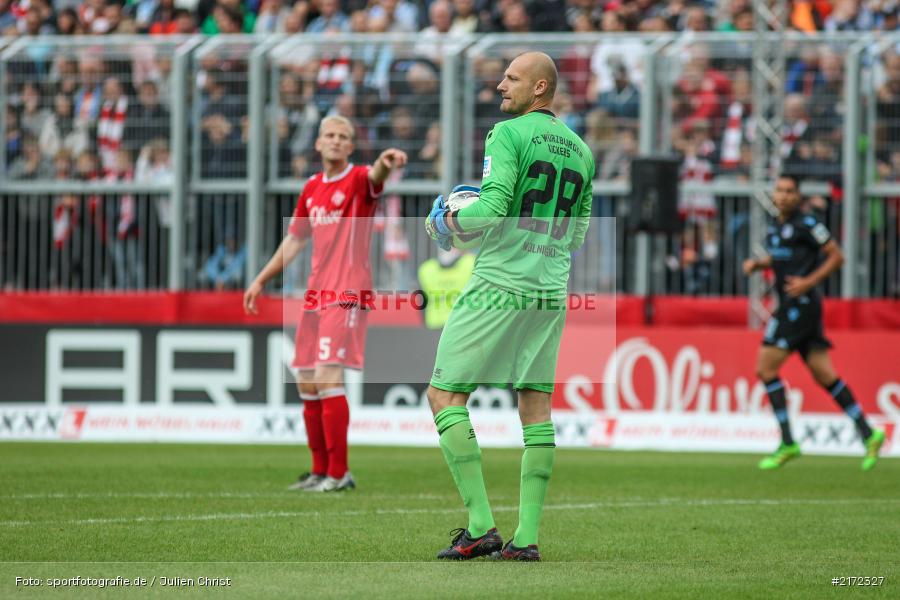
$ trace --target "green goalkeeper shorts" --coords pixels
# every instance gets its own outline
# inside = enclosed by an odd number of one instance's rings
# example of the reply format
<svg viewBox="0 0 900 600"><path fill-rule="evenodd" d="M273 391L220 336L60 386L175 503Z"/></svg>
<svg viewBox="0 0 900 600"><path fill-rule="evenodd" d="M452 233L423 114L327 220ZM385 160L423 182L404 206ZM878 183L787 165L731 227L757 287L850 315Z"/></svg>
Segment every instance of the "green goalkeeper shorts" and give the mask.
<svg viewBox="0 0 900 600"><path fill-rule="evenodd" d="M566 292L518 294L499 288L474 274L454 304L440 338L430 385L446 391L471 393L481 384L502 387L511 384L517 389L531 389L549 393L553 392L560 342L565 322L567 297Z"/></svg>

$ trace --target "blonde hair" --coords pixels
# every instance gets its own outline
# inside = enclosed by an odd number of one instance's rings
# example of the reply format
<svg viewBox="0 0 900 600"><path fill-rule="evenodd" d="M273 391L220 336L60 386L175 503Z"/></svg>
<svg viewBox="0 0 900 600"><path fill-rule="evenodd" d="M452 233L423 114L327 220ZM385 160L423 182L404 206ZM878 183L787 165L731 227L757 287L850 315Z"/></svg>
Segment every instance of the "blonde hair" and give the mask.
<svg viewBox="0 0 900 600"><path fill-rule="evenodd" d="M355 128L352 122L348 118L338 115L330 115L332 116L327 116L322 119L319 126L318 135L321 136L325 125L329 123L338 123L347 127L350 132L350 138L352 141L355 137Z"/></svg>

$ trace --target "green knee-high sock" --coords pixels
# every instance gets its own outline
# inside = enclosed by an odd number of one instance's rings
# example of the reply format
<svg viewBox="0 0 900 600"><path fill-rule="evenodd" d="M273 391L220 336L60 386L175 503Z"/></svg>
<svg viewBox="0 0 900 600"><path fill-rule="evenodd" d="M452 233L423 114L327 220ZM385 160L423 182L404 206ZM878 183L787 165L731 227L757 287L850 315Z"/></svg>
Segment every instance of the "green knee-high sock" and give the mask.
<svg viewBox="0 0 900 600"><path fill-rule="evenodd" d="M440 438L440 445L463 501L469 512L468 531L474 537L479 537L495 526L483 479L481 464L481 453L469 417L466 407L448 407L435 415L435 422Z"/></svg>
<svg viewBox="0 0 900 600"><path fill-rule="evenodd" d="M525 450L522 457L521 470L519 524L515 534L513 544L519 548L538 543L538 531L545 497L554 462L555 448L555 439L553 423L548 422L523 426Z"/></svg>

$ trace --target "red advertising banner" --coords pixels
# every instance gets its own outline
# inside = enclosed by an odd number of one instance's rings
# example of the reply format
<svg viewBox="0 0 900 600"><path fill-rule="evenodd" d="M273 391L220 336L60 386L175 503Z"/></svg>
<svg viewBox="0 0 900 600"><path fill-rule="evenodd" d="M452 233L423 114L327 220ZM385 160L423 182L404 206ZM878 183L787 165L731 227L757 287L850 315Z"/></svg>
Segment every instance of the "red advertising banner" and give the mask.
<svg viewBox="0 0 900 600"><path fill-rule="evenodd" d="M591 409L613 414L636 411L649 411L668 414L745 415L769 411L764 388L755 375L756 358L762 333L738 328L718 328L620 327L614 332L604 327L568 327L561 350L557 378L554 407L558 409ZM900 332L854 332L839 330L827 334L833 343L832 359L838 373L853 391L866 413L900 417ZM831 413L840 411L829 394L815 383L799 356L795 354L786 363L781 374L788 388L789 409L796 413ZM610 348L610 339L615 339L615 348ZM597 351L584 352L587 347Z"/></svg>

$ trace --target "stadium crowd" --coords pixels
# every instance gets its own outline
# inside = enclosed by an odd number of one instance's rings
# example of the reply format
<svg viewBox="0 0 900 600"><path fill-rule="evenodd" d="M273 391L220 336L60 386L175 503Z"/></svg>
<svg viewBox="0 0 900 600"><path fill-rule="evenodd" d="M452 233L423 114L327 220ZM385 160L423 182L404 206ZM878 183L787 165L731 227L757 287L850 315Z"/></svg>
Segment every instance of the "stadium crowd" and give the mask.
<svg viewBox="0 0 900 600"><path fill-rule="evenodd" d="M80 179L166 184L173 176L169 143L172 56L180 34L288 33L419 33L411 48L389 43L329 48L313 56L298 52L280 58L276 97L271 99L277 156L271 158L277 178L304 178L319 169L312 144L320 118L330 114L346 115L357 123L355 160L368 163L386 146L399 147L411 156L404 178L438 178L442 167L439 99L442 44L468 32L683 32L680 54L669 58L672 68L664 82L671 90L670 118L664 143L683 157L682 180L703 183L719 177L747 179L752 162L751 47L737 39L709 43L692 40L693 33L753 31L751 0L709 1L653 0L181 0L0 0L0 29L5 37L53 35L79 37L145 33L155 41L146 45L109 41L97 47L86 43L74 52L58 52L38 40L10 61L7 75L5 116L6 175L15 180ZM633 38L610 36L597 43L555 47L562 80L553 110L591 146L601 180L628 180L631 159L638 154L638 125L645 46ZM792 46L785 86L783 143L772 164L826 182L831 188L830 198L840 199L844 64L841 49L824 43ZM248 132L247 48L225 43L202 56L193 81L199 103L199 118L193 123L195 173L207 179L232 179L246 176ZM684 192L680 202L686 230L673 247L668 263L689 292L703 291L712 264L720 254L723 231L741 227L742 214L726 222L719 216L719 199L707 192ZM900 6L893 0L791 1L789 27L802 32L887 31L897 29ZM890 181L900 181L900 147L887 143L900 141L900 56L890 51L877 59L878 177ZM240 286L243 254L231 216L239 213L235 196L216 197L210 222L217 224L205 249L204 279L212 287ZM506 56L493 53L475 60L475 130L471 175L477 178L484 135L500 117L495 86L502 77ZM123 239L138 235L134 197L118 198L104 214L104 236ZM77 197L62 196L53 202L53 240L63 246L79 222ZM171 218L165 198L152 200L159 227L165 228ZM141 285L145 279L139 268L134 276L118 276L127 286ZM828 212L830 199L813 198L815 208ZM597 214L616 214L602 197Z"/></svg>

